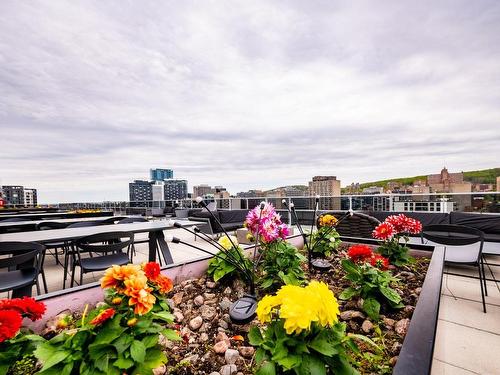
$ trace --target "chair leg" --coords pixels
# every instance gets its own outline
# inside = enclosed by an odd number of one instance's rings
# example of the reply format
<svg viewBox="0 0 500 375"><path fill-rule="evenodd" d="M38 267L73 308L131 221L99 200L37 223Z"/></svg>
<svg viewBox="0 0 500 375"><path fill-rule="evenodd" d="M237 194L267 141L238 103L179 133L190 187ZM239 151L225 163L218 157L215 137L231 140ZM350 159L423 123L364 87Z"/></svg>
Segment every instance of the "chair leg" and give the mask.
<svg viewBox="0 0 500 375"><path fill-rule="evenodd" d="M69 249L66 249L64 260L64 264L63 269L64 267L63 282L63 291L65 288L65 284L67 279L68 273L69 254Z"/></svg>
<svg viewBox="0 0 500 375"><path fill-rule="evenodd" d="M486 313L485 294L484 295L483 280L484 274L482 273L481 266L482 265L478 264L478 268L479 276L480 281L481 293L483 308L483 312Z"/></svg>
<svg viewBox="0 0 500 375"><path fill-rule="evenodd" d="M72 263L72 267L71 280L70 287L73 287L74 286L76 266L76 263L73 258Z"/></svg>
<svg viewBox="0 0 500 375"><path fill-rule="evenodd" d="M488 296L487 287L486 276L484 266L484 257L485 256L481 255L480 263L481 263L480 265L482 269L483 278L484 284L485 295Z"/></svg>
<svg viewBox="0 0 500 375"><path fill-rule="evenodd" d="M45 273L43 269L41 271L42 280L44 288L44 290L46 294L48 293L48 289Z"/></svg>
<svg viewBox="0 0 500 375"><path fill-rule="evenodd" d="M83 278L84 272L82 267L80 265L80 284L78 285L83 285Z"/></svg>

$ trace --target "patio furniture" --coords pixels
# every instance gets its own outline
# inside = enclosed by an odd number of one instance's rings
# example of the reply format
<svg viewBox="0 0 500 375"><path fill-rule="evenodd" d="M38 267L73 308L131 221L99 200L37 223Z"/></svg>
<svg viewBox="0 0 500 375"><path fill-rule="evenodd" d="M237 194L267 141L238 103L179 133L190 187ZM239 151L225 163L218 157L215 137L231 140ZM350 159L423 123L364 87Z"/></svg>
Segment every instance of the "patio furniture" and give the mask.
<svg viewBox="0 0 500 375"><path fill-rule="evenodd" d="M354 214L346 219L341 221L336 227L336 231L342 236L346 237L367 238L372 238L372 233L376 226L380 224L379 220L371 216L362 213L354 212ZM328 212L325 212L320 215L330 214L334 216L339 219L345 215L347 211L332 211ZM319 227L318 220L317 222L317 227Z"/></svg>
<svg viewBox="0 0 500 375"><path fill-rule="evenodd" d="M445 255L445 264L456 265L461 265L477 267L479 275L483 310L486 314L485 294L487 297L487 289L482 252L484 240L484 233L476 228L452 224L436 224L426 226L421 233L422 243L424 238L437 244L445 245L446 250ZM448 272L443 273L459 276L465 276L460 274ZM479 243L479 246L475 247L468 246Z"/></svg>
<svg viewBox="0 0 500 375"><path fill-rule="evenodd" d="M101 233L81 238L75 241L73 248L73 257L71 277L71 288L74 284L76 266L80 267L80 280L79 285L83 285L83 274L91 272L102 271L114 265L125 265L130 263L130 248L134 237L133 233L127 232L111 232L107 233ZM81 253L88 253L90 257L83 258ZM126 253L122 251L126 248Z"/></svg>
<svg viewBox="0 0 500 375"><path fill-rule="evenodd" d="M142 217L126 217L128 218L124 218L117 223L120 224L137 223L142 222L148 222L148 220ZM132 252L131 261L131 263L133 259L132 256L136 255L135 244L145 243L149 243L149 239L138 240L138 241L134 239L132 243ZM161 266L162 264L161 257L158 249L158 259Z"/></svg>
<svg viewBox="0 0 500 375"><path fill-rule="evenodd" d="M5 242L0 242L0 269L7 269L7 271L0 272L0 292L12 291L12 297L31 296L31 288L37 281L41 265L41 257L45 247L41 244L30 242L7 241Z"/></svg>
<svg viewBox="0 0 500 375"><path fill-rule="evenodd" d="M227 232L234 231L242 227L248 213L248 210L216 210L211 213L220 221L221 225L219 225L209 212L200 210L190 212L188 219L205 223L199 226L200 231L212 236L216 235L217 236L223 234L225 229Z"/></svg>

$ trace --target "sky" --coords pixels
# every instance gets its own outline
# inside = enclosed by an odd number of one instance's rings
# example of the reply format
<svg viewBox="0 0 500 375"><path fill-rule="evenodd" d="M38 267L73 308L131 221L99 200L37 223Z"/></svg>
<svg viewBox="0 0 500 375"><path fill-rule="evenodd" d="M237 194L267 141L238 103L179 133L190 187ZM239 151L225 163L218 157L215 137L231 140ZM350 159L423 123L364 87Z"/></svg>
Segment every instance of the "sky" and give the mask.
<svg viewBox="0 0 500 375"><path fill-rule="evenodd" d="M292 184L305 184L315 175L336 175L344 185L378 179L436 173L446 165L451 172L499 167L500 146L500 1L494 1L178 1L61 1L55 0L37 1L2 0L0 17L0 185L18 184L38 188L40 203L128 200L128 182L148 177L149 167L173 168L175 177L189 180L189 189L200 183L226 186L231 193L253 189L266 189Z"/></svg>

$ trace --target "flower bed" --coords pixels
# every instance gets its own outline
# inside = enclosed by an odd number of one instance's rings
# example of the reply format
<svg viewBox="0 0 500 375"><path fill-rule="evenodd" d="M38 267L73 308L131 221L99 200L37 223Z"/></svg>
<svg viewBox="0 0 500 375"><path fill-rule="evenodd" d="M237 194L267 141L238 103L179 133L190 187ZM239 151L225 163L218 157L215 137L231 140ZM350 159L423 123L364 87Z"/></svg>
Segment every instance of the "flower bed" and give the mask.
<svg viewBox="0 0 500 375"><path fill-rule="evenodd" d="M408 355L398 360L408 329L425 331L426 335L419 340L410 332L413 352L410 357L419 358L425 367L432 357L432 348L427 347L433 339L438 306L442 257L432 262L438 263L433 276L436 282L424 294L422 290L430 258L417 256L413 262L396 266L389 266L387 259L371 252L376 246L355 248L346 242L333 248L326 258L334 266L327 272L309 271L307 263L300 263L298 271L296 259L305 260L303 255L294 255L292 248L281 240L264 237L263 249L275 255L263 254L260 281L256 290L260 301L257 310L258 318L245 325L232 324L229 312L232 303L248 291L248 286L238 279L239 274L226 266L224 274L204 274L211 263L219 265L240 254L228 255L237 245L229 237L218 244L225 257L215 257L208 263L206 259L180 268L171 267L165 272L173 276L192 272L189 280L177 280L171 291L168 280L159 280L157 266L143 266L143 271L123 268L108 271L101 284L112 291L106 293L107 305L98 307L89 324L100 328L89 327L82 324L71 334L86 335L101 344L107 344L109 330L122 330L125 336L133 334L134 348L127 346L124 358L107 347L110 356L118 356L120 366L130 365L130 372L125 367L123 373L139 373L141 366L134 362L141 358L148 361L150 347L158 363L168 357L168 363L156 367L154 374L253 374L293 373L293 368L300 373L326 374L331 368L336 373L354 373L351 366L363 373L392 373L397 362L404 362L404 367L408 366ZM86 312L56 317L48 323L50 330L61 321L85 321ZM434 306L434 312L410 326L414 313L420 317L427 308L417 303L422 292L426 306ZM293 259L294 274L279 273L274 263L283 263L283 259ZM99 369L108 366L98 351L91 354L100 360L88 366ZM266 228L280 234L279 220ZM161 322L169 329L155 341L153 336L162 331ZM50 353L37 350L37 357L48 360ZM141 331L150 324L155 332ZM100 300L95 291L86 295ZM150 323L138 325L139 332L134 327L141 320ZM176 330L181 340L176 340L172 330ZM145 279L136 287L137 277ZM48 310L53 312L55 307L48 303ZM426 372L398 371L405 374ZM155 294L158 304L149 296ZM166 291L170 300L163 300ZM113 336L112 340L126 340ZM140 340L146 347L135 343ZM420 343L423 353L418 353ZM159 281L165 281L165 289ZM68 297L73 300L77 293Z"/></svg>

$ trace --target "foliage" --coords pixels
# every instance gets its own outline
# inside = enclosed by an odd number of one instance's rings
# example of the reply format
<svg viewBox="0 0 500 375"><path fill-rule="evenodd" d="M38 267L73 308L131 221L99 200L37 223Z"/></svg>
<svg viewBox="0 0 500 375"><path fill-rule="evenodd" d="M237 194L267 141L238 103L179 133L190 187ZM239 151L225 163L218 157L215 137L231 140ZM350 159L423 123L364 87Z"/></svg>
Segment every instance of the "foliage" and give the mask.
<svg viewBox="0 0 500 375"><path fill-rule="evenodd" d="M283 240L277 240L263 246L261 250L262 261L259 265L260 277L260 284L262 288L266 289L272 286L277 287L284 284L297 285L301 284L305 278L304 271L301 266L307 259L291 244Z"/></svg>
<svg viewBox="0 0 500 375"><path fill-rule="evenodd" d="M356 296L363 298L363 309L369 317L378 321L381 307L380 301L385 301L393 308L402 308L401 297L395 290L390 287L391 283L397 281L389 271L384 271L378 268L370 263L372 257L369 258L361 259L356 263L351 259L343 259L341 262L343 268L346 272L346 278L351 282L351 286L347 288L340 294L339 299L348 300Z"/></svg>
<svg viewBox="0 0 500 375"><path fill-rule="evenodd" d="M40 336L31 334L30 332L21 330L14 338L0 343L0 375L4 375L20 369L22 364L26 365L21 373L26 374L34 373L28 370L34 366L29 366L30 362L32 364L31 358L38 342L42 342L44 340Z"/></svg>
<svg viewBox="0 0 500 375"><path fill-rule="evenodd" d="M334 228L338 221L333 215L328 214L319 216L318 223L319 227L317 231L312 234L310 242L310 246L312 253L319 254L323 256L330 256L332 252L336 251L341 243L340 236Z"/></svg>
<svg viewBox="0 0 500 375"><path fill-rule="evenodd" d="M244 255L241 248L237 245L236 248L231 246L229 249L223 251L219 251L214 257L209 260L207 274L212 277L215 282L219 281L220 279L224 278L228 279L236 277L242 277L241 273L235 266L229 259L243 259L245 264L245 269L251 270L253 266L251 261Z"/></svg>
<svg viewBox="0 0 500 375"><path fill-rule="evenodd" d="M325 283L313 281L307 287L287 286L282 287L275 296L266 296L258 303L257 312L260 323L268 323L262 330L257 327L252 327L249 333L249 343L257 348L255 359L258 367L256 375L264 375L280 373L311 374L326 374L328 368L336 374L354 374L358 373L350 366L350 359L346 352L348 348L358 352L357 346L352 340L353 336L346 336L344 323L338 323L339 310L337 301Z"/></svg>

